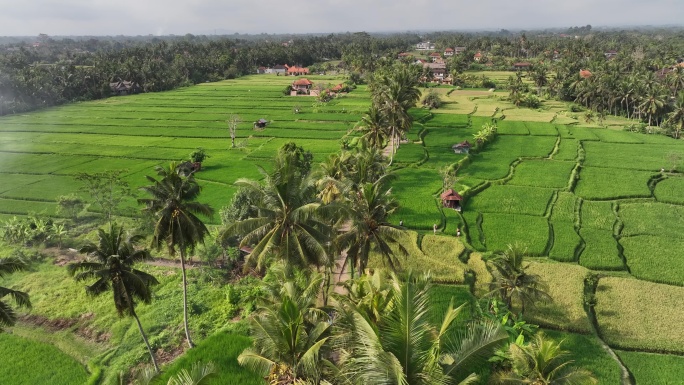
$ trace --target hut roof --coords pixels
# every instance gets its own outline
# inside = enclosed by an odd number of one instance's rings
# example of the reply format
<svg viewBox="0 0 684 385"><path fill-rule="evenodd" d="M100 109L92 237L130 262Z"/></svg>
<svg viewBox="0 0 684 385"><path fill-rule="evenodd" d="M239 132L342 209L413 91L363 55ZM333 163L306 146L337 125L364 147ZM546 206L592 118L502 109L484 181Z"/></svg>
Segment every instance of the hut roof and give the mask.
<svg viewBox="0 0 684 385"><path fill-rule="evenodd" d="M293 82L293 85L297 86L301 85L306 86L314 84L306 78L300 78L302 79L298 79Z"/></svg>
<svg viewBox="0 0 684 385"><path fill-rule="evenodd" d="M469 148L473 146L466 140L467 141L460 142L462 143L455 144L452 146L452 150L454 148L460 148L467 147Z"/></svg>
<svg viewBox="0 0 684 385"><path fill-rule="evenodd" d="M442 200L461 200L463 199L457 192L452 189L449 189L444 192L440 196Z"/></svg>

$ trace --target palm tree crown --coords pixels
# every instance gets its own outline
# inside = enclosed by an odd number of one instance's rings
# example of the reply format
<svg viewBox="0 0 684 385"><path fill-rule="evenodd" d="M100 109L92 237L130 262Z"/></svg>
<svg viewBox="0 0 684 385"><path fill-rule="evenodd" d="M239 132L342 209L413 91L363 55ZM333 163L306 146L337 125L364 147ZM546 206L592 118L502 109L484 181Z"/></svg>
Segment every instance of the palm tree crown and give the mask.
<svg viewBox="0 0 684 385"><path fill-rule="evenodd" d="M418 385L454 383L471 383L478 378L472 373L473 368L486 362L494 350L505 343L507 336L495 323L486 323L473 324L457 334L455 321L464 307L449 307L440 325L433 323L428 292L430 288L429 280L426 276L417 277L409 274L404 282L393 274L388 282L390 294L380 296L389 299L383 311L372 317L367 313L343 301L338 311L335 335L335 343L340 355L341 374L352 384L407 384ZM374 292L381 293L383 289L375 287Z"/></svg>
<svg viewBox="0 0 684 385"><path fill-rule="evenodd" d="M88 260L67 265L67 271L78 281L95 280L91 284L86 286L86 292L91 295L98 295L111 290L113 294L114 303L119 316L129 315L135 318L144 341L157 371L158 367L153 353L145 335L135 310L136 301L151 303L151 294L150 287L159 283L153 276L143 271L133 268L133 264L152 258L148 250L136 250L134 244L143 239L141 236L136 236L125 238L124 228L112 223L108 233L101 229L98 230L98 243L89 243L82 247L80 252L87 254Z"/></svg>
<svg viewBox="0 0 684 385"><path fill-rule="evenodd" d="M30 308L31 304L27 293L21 291L15 290L0 286L0 331L1 331L3 326L5 327L12 326L16 323L17 316L14 310L5 302L1 300L3 297L9 296L18 307ZM27 264L20 258L16 257L0 258L0 278L18 271L22 271L27 269Z"/></svg>
<svg viewBox="0 0 684 385"><path fill-rule="evenodd" d="M140 189L151 195L151 198L139 199L138 202L145 205L143 210L154 216L156 220L152 244L158 250L166 244L170 254L175 254L176 247L180 252L181 267L183 287L183 303L184 325L188 345L191 349L194 345L191 339L188 325L187 298L187 281L185 265L185 251L192 251L196 245L202 241L209 231L202 221L197 215L212 216L213 210L210 206L195 201L201 190L192 173L178 163L172 162L166 169L158 165L155 169L161 178L158 180L147 175L147 179L153 184Z"/></svg>

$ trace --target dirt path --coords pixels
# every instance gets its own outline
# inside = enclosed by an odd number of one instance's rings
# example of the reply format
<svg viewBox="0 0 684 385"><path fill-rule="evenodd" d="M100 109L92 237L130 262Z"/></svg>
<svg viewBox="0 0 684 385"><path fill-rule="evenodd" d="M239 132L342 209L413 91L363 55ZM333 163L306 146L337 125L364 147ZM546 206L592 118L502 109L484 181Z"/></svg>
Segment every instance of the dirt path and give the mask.
<svg viewBox="0 0 684 385"><path fill-rule="evenodd" d="M78 252L78 250L71 248L65 249L61 249L54 247L50 248L43 249L44 253L54 258L54 263L59 266L64 266L69 263L83 260L83 255ZM156 258L144 262L148 265L172 268L181 268L180 260L176 259ZM203 263L196 261L186 261L186 269L192 269L200 267Z"/></svg>

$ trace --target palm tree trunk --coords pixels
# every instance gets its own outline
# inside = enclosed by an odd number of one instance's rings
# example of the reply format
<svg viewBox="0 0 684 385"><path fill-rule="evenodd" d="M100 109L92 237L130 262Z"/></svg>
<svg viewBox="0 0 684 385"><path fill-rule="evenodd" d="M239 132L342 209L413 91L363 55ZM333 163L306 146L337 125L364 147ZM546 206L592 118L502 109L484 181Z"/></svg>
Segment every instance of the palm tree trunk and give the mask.
<svg viewBox="0 0 684 385"><path fill-rule="evenodd" d="M183 295L183 305L184 327L185 333L189 348L193 348L194 345L191 339L188 324L188 315L187 292L187 281L185 263L185 249L183 244L181 242L180 249L180 254L182 275Z"/></svg>
<svg viewBox="0 0 684 385"><path fill-rule="evenodd" d="M156 373L160 372L156 359L147 338L140 321L132 305L132 302L129 301L131 314L134 318L137 324L139 330L147 348L153 363Z"/></svg>

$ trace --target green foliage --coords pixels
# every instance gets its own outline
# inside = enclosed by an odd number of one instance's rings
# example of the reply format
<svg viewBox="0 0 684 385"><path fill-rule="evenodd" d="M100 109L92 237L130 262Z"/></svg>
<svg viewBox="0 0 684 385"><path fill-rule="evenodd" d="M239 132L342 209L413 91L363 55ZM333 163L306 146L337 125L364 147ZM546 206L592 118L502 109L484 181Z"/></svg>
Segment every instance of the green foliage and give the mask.
<svg viewBox="0 0 684 385"><path fill-rule="evenodd" d="M434 91L435 90L430 90L423 98L422 102L423 103L421 104L429 109L437 109L442 105L442 101L440 96L441 95Z"/></svg>
<svg viewBox="0 0 684 385"><path fill-rule="evenodd" d="M128 182L123 178L125 171L121 169L116 171L107 171L91 173L85 172L80 172L75 175L75 180L84 183L80 190L90 195L94 203L103 214L106 220L111 222L113 215L119 213L119 206L126 198L131 196L131 191Z"/></svg>
<svg viewBox="0 0 684 385"><path fill-rule="evenodd" d="M543 333L537 333L529 344L522 346L515 344L509 345L509 353L512 365L510 372L499 372L494 375L494 382L504 384L525 382L558 385L565 384L567 380L571 383L585 385L599 383L590 371L569 365L573 363L569 359L569 351L561 349L563 342L554 341Z"/></svg>
<svg viewBox="0 0 684 385"><path fill-rule="evenodd" d="M65 216L71 219L76 219L78 215L85 207L85 203L82 198L79 197L74 194L68 195L62 195L57 198L57 202L59 206L57 214Z"/></svg>
<svg viewBox="0 0 684 385"><path fill-rule="evenodd" d="M190 160L195 163L202 163L205 159L209 157L206 153L206 151L201 147L197 147L189 156Z"/></svg>

